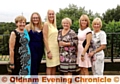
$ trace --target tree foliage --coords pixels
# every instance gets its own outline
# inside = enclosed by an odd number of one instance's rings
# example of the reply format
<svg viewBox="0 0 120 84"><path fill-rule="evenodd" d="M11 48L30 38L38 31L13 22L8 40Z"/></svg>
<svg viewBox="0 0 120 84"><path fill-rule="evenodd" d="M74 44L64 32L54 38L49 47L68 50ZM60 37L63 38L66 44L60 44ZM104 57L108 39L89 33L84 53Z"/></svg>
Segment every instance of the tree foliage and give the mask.
<svg viewBox="0 0 120 84"><path fill-rule="evenodd" d="M91 10L87 11L86 12L85 7L78 7L75 5L74 4L70 4L69 6L63 9L59 9L59 12L56 13L57 23L58 30L59 29L63 28L62 27L61 22L63 18L68 17L72 20L72 24L71 29L75 30L77 33L77 31L79 27L79 19L82 14L87 14L89 17L91 22L95 17L101 17L99 13L96 13L95 16Z"/></svg>
<svg viewBox="0 0 120 84"><path fill-rule="evenodd" d="M7 34L11 34L9 33L16 28L15 23L11 22L9 23L1 22L0 25L0 34L2 34L6 33L7 30Z"/></svg>
<svg viewBox="0 0 120 84"><path fill-rule="evenodd" d="M101 17L99 13L97 13L93 14L92 10L85 10L85 7L77 7L76 5L72 4L69 5L69 6L63 9L61 9L60 7L59 12L56 13L57 22L57 26L59 30L60 29L62 28L61 23L62 19L66 17L67 17L71 18L72 22L71 30L72 29L76 31L74 32L77 32L79 27L79 19L82 14L87 14L89 16L91 24L93 20L96 17L100 17L102 19L103 27L102 25L102 30L104 30L107 34L110 33L117 33L115 32L119 33L120 31L120 20L119 22L120 16L120 8L119 4L116 8L110 9L109 9L104 13L103 14ZM0 22L0 53L3 49L5 54L8 49L8 42L9 36L6 35L8 35L12 32L11 31L15 29L16 27L15 23L11 22L10 23ZM108 42L109 44L106 46L110 46L108 45L112 43L110 43L111 41L109 39L111 39L111 35L108 35L109 38L108 37ZM3 42L3 35L4 37L4 45ZM117 38L120 38L118 35ZM27 23L29 23L28 21ZM1 45L2 43L2 47Z"/></svg>
<svg viewBox="0 0 120 84"><path fill-rule="evenodd" d="M103 20L106 22L104 23L108 23L114 20L117 21L119 21L120 19L120 6L118 4L117 7L112 9L108 9L104 14L103 12Z"/></svg>

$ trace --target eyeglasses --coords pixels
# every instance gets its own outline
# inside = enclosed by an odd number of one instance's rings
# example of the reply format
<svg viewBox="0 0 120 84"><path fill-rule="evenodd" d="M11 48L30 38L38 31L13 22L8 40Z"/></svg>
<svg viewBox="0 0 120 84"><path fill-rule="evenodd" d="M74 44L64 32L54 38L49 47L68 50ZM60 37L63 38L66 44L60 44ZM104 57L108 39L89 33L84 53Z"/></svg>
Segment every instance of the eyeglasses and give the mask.
<svg viewBox="0 0 120 84"><path fill-rule="evenodd" d="M38 17L32 17L32 19L33 19L36 20L34 19L38 20L40 18Z"/></svg>

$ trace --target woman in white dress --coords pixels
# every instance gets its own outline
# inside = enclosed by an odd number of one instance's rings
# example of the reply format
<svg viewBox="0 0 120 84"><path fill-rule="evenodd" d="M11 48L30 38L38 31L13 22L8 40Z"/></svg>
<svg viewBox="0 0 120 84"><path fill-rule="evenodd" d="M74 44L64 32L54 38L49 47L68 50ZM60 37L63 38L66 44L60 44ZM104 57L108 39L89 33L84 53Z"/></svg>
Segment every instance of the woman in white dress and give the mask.
<svg viewBox="0 0 120 84"><path fill-rule="evenodd" d="M83 75L88 75L89 73L88 68L91 67L91 61L89 56L88 55L89 48L92 37L91 27L90 29L89 25L90 27L90 21L88 16L84 14L80 17L79 23L80 27L78 30L78 56L77 61L78 65L80 68L80 74Z"/></svg>

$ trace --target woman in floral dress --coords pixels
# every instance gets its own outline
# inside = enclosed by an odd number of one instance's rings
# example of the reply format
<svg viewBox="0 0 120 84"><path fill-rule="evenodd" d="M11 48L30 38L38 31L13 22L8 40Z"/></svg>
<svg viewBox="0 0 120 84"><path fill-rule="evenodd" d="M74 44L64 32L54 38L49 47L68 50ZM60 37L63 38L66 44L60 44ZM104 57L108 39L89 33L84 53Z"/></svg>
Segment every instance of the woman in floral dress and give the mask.
<svg viewBox="0 0 120 84"><path fill-rule="evenodd" d="M72 75L72 72L75 72L77 67L76 66L77 53L77 49L78 39L76 33L71 29L70 28L70 27L72 23L71 19L69 18L64 18L62 21L62 23L63 29L59 30L58 37L59 46L60 52L60 65L59 70L65 74L66 75Z"/></svg>

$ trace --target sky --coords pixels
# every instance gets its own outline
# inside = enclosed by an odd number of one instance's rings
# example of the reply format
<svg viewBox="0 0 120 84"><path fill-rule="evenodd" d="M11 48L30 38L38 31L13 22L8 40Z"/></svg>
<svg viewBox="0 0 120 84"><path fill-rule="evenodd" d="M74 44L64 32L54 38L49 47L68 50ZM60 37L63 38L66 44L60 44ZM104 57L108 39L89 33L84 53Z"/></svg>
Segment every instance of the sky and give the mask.
<svg viewBox="0 0 120 84"><path fill-rule="evenodd" d="M119 6L120 4L120 0L1 0L0 3L0 22L14 22L15 17L19 15L22 15L26 17L28 23L30 21L30 17L33 12L38 12L40 15L42 19L43 22L45 18L47 13L48 9L52 9L56 12L59 12L60 7L62 9L63 9L69 6L69 4L73 4L78 6L76 7L85 7L85 10L90 10L94 13L93 14L97 12L98 14L99 12L101 16L103 12L104 13L109 9L116 8L118 4Z"/></svg>

